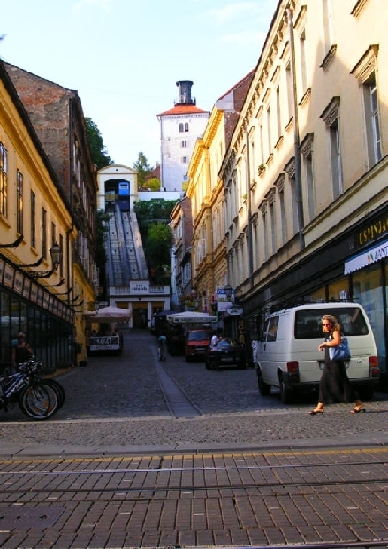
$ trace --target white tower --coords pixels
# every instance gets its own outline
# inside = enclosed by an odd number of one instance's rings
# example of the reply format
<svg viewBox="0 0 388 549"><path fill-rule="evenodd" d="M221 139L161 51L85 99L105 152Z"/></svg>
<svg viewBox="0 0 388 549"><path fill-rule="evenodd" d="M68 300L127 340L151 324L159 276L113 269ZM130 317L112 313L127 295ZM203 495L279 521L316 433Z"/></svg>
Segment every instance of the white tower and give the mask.
<svg viewBox="0 0 388 549"><path fill-rule="evenodd" d="M182 185L187 179L187 169L195 144L196 140L202 136L208 121L210 113L196 107L195 98L191 98L191 89L193 81L185 80L175 82L179 90L179 98L172 109L161 113L157 117L160 123L161 137L161 182L162 188L166 191L182 191Z"/></svg>

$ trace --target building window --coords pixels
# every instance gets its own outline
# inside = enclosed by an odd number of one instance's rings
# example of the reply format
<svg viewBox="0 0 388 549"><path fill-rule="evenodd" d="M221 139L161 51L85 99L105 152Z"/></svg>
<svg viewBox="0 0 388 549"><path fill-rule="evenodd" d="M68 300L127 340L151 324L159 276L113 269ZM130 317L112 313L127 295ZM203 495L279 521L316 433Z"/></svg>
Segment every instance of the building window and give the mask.
<svg viewBox="0 0 388 549"><path fill-rule="evenodd" d="M184 130L186 133L189 132L189 124L187 123L185 123Z"/></svg>
<svg viewBox="0 0 388 549"><path fill-rule="evenodd" d="M56 227L55 223L52 222L51 225L51 246L55 246L53 245L57 243L56 229Z"/></svg>
<svg viewBox="0 0 388 549"><path fill-rule="evenodd" d="M187 146L187 141L181 141L181 148L186 148Z"/></svg>
<svg viewBox="0 0 388 549"><path fill-rule="evenodd" d="M372 44L355 66L351 72L358 80L360 86L363 93L365 120L365 126L367 149L369 167L373 166L382 158L383 154L380 130L380 121L378 105L378 91L376 78L377 64L377 59L379 48L378 44Z"/></svg>
<svg viewBox="0 0 388 549"><path fill-rule="evenodd" d="M42 223L41 227L42 235L42 257L47 260L47 241L48 243L47 236L47 212L43 207L42 210Z"/></svg>
<svg viewBox="0 0 388 549"><path fill-rule="evenodd" d="M182 162L183 164L187 164L188 163L188 159L187 156L183 156L182 158Z"/></svg>
<svg viewBox="0 0 388 549"><path fill-rule="evenodd" d="M277 190L277 194L279 201L279 208L280 212L279 219L279 232L281 240L280 244L283 245L286 243L287 235L287 225L286 208L284 192L285 182L285 173L280 173L275 183Z"/></svg>
<svg viewBox="0 0 388 549"><path fill-rule="evenodd" d="M23 174L17 169L17 232L21 235L23 235Z"/></svg>
<svg viewBox="0 0 388 549"><path fill-rule="evenodd" d="M272 150L271 130L271 110L270 106L268 106L267 111L267 130L268 150L268 155L270 155Z"/></svg>
<svg viewBox="0 0 388 549"><path fill-rule="evenodd" d="M339 107L340 101L339 97L333 97L332 100L321 116L324 121L329 134L330 156L330 164L332 185L333 197L335 201L343 192L342 167L339 128Z"/></svg>
<svg viewBox="0 0 388 549"><path fill-rule="evenodd" d="M337 199L343 191L342 180L341 155L339 132L338 118L333 121L329 128L330 140L330 156L331 170L333 193L333 198Z"/></svg>
<svg viewBox="0 0 388 549"><path fill-rule="evenodd" d="M370 167L377 163L383 157L380 129L380 125L378 105L378 97L375 73L372 73L367 81L363 84L363 88L365 111L365 120L367 143L368 148L369 164Z"/></svg>
<svg viewBox="0 0 388 549"><path fill-rule="evenodd" d="M8 213L7 203L8 187L8 158L7 151L3 143L0 141L0 215L6 218Z"/></svg>
<svg viewBox="0 0 388 549"><path fill-rule="evenodd" d="M179 133L183 133L184 131L184 127L183 123L180 123L179 126Z"/></svg>
<svg viewBox="0 0 388 549"><path fill-rule="evenodd" d="M298 208L298 200L296 183L295 176L295 160L296 159L292 158L285 167L285 171L288 175L289 181L289 186L291 198L291 208L287 205L287 209L291 215L292 225L292 236L299 232L299 226L298 219L299 215Z"/></svg>
<svg viewBox="0 0 388 549"><path fill-rule="evenodd" d="M304 29L300 37L300 53L301 59L300 57L301 65L300 69L301 71L301 81L303 95L306 92L307 88L307 73L306 50L306 35Z"/></svg>
<svg viewBox="0 0 388 549"><path fill-rule="evenodd" d="M324 49L325 47L324 55L326 55L329 51L334 42L333 39L333 24L331 0L323 0L323 20L324 42Z"/></svg>
<svg viewBox="0 0 388 549"><path fill-rule="evenodd" d="M280 90L279 85L276 90L276 100L277 120L277 139L279 139L282 134L282 126L281 111Z"/></svg>
<svg viewBox="0 0 388 549"><path fill-rule="evenodd" d="M287 96L288 118L288 123L293 117L293 83L291 67L291 63L289 62L288 61L286 68L286 78Z"/></svg>
<svg viewBox="0 0 388 549"><path fill-rule="evenodd" d="M35 194L32 190L31 193L31 201L30 205L31 213L31 246L34 247L36 246L36 199Z"/></svg>
<svg viewBox="0 0 388 549"><path fill-rule="evenodd" d="M315 201L316 200L315 193L315 184L313 168L313 134L307 134L301 145L301 150L303 157L304 171L303 175L305 196L306 197L308 220L311 221L315 218L316 214Z"/></svg>

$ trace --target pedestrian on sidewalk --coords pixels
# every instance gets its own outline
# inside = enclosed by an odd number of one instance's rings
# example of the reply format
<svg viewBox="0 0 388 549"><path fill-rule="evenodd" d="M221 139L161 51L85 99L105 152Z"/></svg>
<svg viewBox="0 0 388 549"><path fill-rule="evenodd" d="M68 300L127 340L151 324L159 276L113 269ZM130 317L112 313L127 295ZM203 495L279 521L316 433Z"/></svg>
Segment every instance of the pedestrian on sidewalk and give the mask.
<svg viewBox="0 0 388 549"><path fill-rule="evenodd" d="M365 412L365 409L356 392L352 387L346 373L346 366L344 360L332 359L330 355L330 350L336 347L340 344L342 339L340 326L338 320L333 315L324 315L322 318L322 326L325 336L325 341L318 346L318 351L325 351L323 372L319 384L319 400L315 409L308 413L311 415L323 414L325 404L355 401L355 405L351 413Z"/></svg>
<svg viewBox="0 0 388 549"><path fill-rule="evenodd" d="M30 344L26 341L24 332L18 332L18 340L17 344L13 346L12 351L12 362L15 369L17 370L19 365L20 364L30 359L33 355L33 349Z"/></svg>
<svg viewBox="0 0 388 549"><path fill-rule="evenodd" d="M163 333L159 336L158 341L159 360L164 361L166 360L166 343L167 339L164 333Z"/></svg>

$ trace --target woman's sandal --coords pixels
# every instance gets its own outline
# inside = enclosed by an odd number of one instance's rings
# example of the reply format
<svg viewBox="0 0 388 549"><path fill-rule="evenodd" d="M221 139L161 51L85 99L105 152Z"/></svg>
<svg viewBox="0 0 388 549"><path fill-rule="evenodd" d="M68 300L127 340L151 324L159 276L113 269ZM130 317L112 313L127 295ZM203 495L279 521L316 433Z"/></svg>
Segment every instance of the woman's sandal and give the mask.
<svg viewBox="0 0 388 549"><path fill-rule="evenodd" d="M324 409L322 408L317 408L309 412L309 415L313 415L322 414L324 413Z"/></svg>
<svg viewBox="0 0 388 549"><path fill-rule="evenodd" d="M364 413L366 411L364 407L363 406L363 405L359 406L355 406L351 412L353 414L361 413L362 412Z"/></svg>

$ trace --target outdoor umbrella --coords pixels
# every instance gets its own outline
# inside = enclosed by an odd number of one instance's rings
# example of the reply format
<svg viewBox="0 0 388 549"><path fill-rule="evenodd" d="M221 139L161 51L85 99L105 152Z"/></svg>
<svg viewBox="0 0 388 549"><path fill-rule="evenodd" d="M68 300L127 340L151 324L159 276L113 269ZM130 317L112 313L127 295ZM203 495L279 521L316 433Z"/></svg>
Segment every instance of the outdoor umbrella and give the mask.
<svg viewBox="0 0 388 549"><path fill-rule="evenodd" d="M97 323L122 322L131 319L131 312L127 309L123 309L112 306L109 306L104 308L100 309L93 314L86 315L90 318L90 322Z"/></svg>
<svg viewBox="0 0 388 549"><path fill-rule="evenodd" d="M186 311L180 313L172 314L167 316L167 321L174 323L207 323L216 322L218 317L212 316L206 313L197 312L193 311Z"/></svg>

